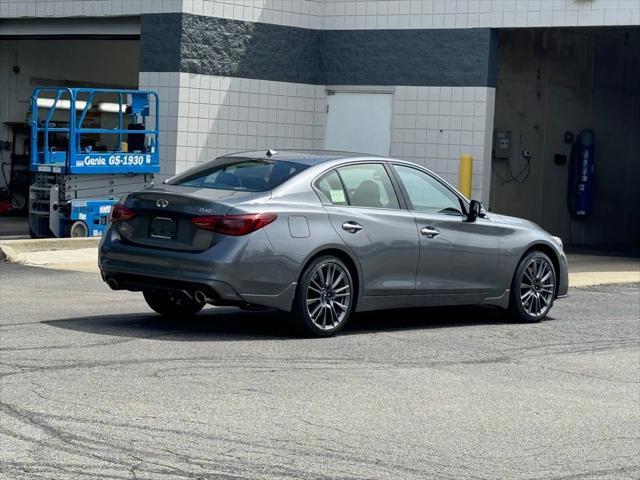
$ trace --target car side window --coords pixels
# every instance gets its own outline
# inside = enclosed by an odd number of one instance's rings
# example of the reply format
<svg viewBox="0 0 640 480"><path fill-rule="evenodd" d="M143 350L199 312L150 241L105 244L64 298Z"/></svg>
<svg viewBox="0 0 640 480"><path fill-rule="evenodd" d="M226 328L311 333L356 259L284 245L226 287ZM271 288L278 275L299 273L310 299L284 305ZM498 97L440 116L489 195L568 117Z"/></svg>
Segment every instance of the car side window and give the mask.
<svg viewBox="0 0 640 480"><path fill-rule="evenodd" d="M357 164L338 168L339 175L345 187L349 205L363 207L399 209L399 204L392 183L383 165L381 164Z"/></svg>
<svg viewBox="0 0 640 480"><path fill-rule="evenodd" d="M426 173L414 168L398 165L393 165L408 195L413 210L420 212L458 215L462 215L462 210L460 199L449 189L436 179Z"/></svg>
<svg viewBox="0 0 640 480"><path fill-rule="evenodd" d="M336 171L334 170L321 177L315 184L317 188L325 198L325 200L334 205L347 205L347 198L341 181Z"/></svg>

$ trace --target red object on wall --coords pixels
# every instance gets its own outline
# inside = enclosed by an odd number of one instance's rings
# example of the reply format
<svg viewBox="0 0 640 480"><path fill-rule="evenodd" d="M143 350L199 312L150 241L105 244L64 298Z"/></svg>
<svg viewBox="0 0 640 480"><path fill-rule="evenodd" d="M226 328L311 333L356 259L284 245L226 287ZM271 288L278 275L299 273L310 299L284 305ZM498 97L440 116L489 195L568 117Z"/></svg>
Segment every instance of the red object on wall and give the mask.
<svg viewBox="0 0 640 480"><path fill-rule="evenodd" d="M12 209L12 205L10 201L8 200L0 200L0 215L3 214L7 213Z"/></svg>

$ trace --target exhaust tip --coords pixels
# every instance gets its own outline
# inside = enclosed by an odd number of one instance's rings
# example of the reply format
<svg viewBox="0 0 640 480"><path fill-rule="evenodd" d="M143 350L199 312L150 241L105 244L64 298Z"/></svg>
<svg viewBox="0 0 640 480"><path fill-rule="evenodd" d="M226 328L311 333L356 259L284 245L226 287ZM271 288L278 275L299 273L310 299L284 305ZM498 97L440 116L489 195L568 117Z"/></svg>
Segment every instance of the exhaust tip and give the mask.
<svg viewBox="0 0 640 480"><path fill-rule="evenodd" d="M202 304L207 303L208 298L207 297L205 293L200 290L199 290L194 293L194 298L196 301L197 302Z"/></svg>
<svg viewBox="0 0 640 480"><path fill-rule="evenodd" d="M113 290L118 290L119 288L119 284L117 280L113 278L111 278L107 279L107 281L108 286Z"/></svg>

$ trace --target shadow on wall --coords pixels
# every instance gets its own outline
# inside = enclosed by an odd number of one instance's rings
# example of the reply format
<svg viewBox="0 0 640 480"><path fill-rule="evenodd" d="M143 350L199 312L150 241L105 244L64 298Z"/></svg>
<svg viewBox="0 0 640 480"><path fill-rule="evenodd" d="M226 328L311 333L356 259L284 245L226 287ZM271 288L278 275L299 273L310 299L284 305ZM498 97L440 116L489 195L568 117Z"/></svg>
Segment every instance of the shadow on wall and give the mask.
<svg viewBox="0 0 640 480"><path fill-rule="evenodd" d="M571 244L586 245L604 244L615 245L639 245L640 239L640 112L640 27L612 28L504 30L500 32L496 102L495 129L512 131L512 143L509 161L493 159L492 202L493 210L530 219ZM596 167L592 215L585 221L571 220L566 206L568 165L554 161L557 155L569 157L572 145L565 142L565 132L571 132L576 136L586 128L594 129L596 137L595 161ZM511 180L508 166L514 174L523 172L517 181ZM530 163L520 153L528 149L532 155Z"/></svg>

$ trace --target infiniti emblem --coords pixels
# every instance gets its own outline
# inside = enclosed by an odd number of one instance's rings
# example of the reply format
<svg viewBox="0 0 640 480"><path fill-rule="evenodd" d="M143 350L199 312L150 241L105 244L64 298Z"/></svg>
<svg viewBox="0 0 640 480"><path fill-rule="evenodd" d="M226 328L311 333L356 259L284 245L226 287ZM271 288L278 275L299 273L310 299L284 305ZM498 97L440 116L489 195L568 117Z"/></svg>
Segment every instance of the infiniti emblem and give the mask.
<svg viewBox="0 0 640 480"><path fill-rule="evenodd" d="M166 208L169 204L169 202L167 200L163 199L158 199L156 202L156 206L160 208Z"/></svg>

